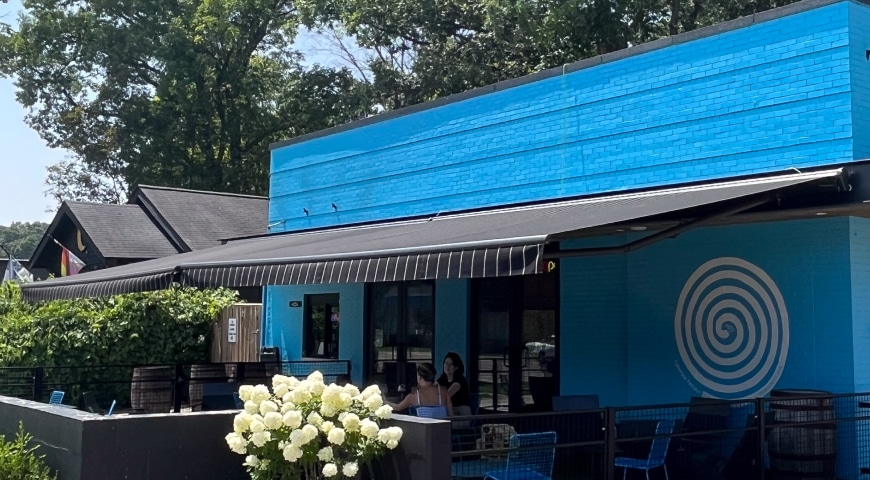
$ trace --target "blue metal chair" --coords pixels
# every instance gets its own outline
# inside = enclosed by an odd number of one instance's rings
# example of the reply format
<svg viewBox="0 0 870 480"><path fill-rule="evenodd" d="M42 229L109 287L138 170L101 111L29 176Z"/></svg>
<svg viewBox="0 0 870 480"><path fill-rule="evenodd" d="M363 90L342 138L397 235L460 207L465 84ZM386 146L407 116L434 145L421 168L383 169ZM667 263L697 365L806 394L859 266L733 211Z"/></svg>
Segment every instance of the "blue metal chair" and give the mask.
<svg viewBox="0 0 870 480"><path fill-rule="evenodd" d="M50 394L49 404L59 405L63 403L62 402L65 392L61 391L52 391L51 396Z"/></svg>
<svg viewBox="0 0 870 480"><path fill-rule="evenodd" d="M443 405L435 405L431 406L417 406L414 408L416 416L423 418L442 419L446 419L448 416L447 406Z"/></svg>
<svg viewBox="0 0 870 480"><path fill-rule="evenodd" d="M111 416L116 405L116 400L113 400L106 414L106 416Z"/></svg>
<svg viewBox="0 0 870 480"><path fill-rule="evenodd" d="M539 433L517 434L510 436L510 450L507 457L507 463L504 469L486 472L485 480L552 480L552 475L557 435L553 432L543 432ZM550 445L552 448L542 448Z"/></svg>
<svg viewBox="0 0 870 480"><path fill-rule="evenodd" d="M672 420L662 420L657 424L656 433L656 438L653 439L649 455L647 459L640 459L625 457L617 457L614 462L615 467L619 467L623 468L623 480L625 480L628 469L635 469L644 470L646 475L647 480L649 480L649 471L654 468L661 467L664 469L666 480L668 480L668 474L665 462L666 457L675 422Z"/></svg>

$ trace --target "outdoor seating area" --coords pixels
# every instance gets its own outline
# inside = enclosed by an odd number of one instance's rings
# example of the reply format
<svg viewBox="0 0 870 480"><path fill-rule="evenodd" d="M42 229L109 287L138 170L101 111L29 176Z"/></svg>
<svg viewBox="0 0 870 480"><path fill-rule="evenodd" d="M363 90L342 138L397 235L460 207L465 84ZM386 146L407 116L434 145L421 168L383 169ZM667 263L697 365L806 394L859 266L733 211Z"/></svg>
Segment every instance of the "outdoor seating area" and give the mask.
<svg viewBox="0 0 870 480"><path fill-rule="evenodd" d="M696 397L684 404L564 410L566 403L590 404L595 396L577 396L553 401L560 409L552 412L505 414L489 414L450 418L453 425L451 474L454 479L519 478L575 479L656 478L674 480L699 478L729 480L756 478L859 478L870 453L870 410L861 409L869 394L832 395L821 392L774 392L771 397L745 401L727 401ZM536 463L542 452L551 454L552 464ZM526 443L525 438L551 438L549 443ZM515 472L524 468L535 470L535 475L525 476Z"/></svg>

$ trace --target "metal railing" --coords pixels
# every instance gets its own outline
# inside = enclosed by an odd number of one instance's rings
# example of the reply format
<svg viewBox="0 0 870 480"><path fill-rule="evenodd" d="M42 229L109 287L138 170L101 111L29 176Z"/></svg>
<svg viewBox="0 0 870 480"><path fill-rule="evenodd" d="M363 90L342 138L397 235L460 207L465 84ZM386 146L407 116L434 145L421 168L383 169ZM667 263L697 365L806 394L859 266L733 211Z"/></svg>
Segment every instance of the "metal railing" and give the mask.
<svg viewBox="0 0 870 480"><path fill-rule="evenodd" d="M552 479L617 479L623 477L623 465L628 465L627 478L646 478L643 467L649 467L650 478L665 478L665 467L670 480L695 479L750 480L813 478L832 479L851 479L870 478L870 394L817 394L806 392L792 392L786 395L739 401L724 401L698 398L687 404L608 408L581 411L482 415L452 418L452 478L483 478L488 471L511 469L509 458L525 450L547 449L553 452ZM511 447L513 434L556 432L555 446Z"/></svg>
<svg viewBox="0 0 870 480"><path fill-rule="evenodd" d="M65 391L64 403L86 410L103 410L115 400L117 404L116 411L128 411L132 413L165 413L207 409L234 408L232 394L242 384L269 384L274 374L303 377L320 370L326 382L336 382L341 377L350 377L351 369L350 362L345 360L231 363L133 365L106 365L59 367L12 367L0 368L0 395L45 402L53 390Z"/></svg>

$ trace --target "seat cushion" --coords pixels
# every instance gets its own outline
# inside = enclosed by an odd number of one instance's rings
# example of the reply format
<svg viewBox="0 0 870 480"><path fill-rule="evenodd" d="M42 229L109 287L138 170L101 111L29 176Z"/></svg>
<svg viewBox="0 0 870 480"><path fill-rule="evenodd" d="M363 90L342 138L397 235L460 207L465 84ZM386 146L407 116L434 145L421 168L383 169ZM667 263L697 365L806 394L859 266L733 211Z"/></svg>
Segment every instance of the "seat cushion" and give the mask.
<svg viewBox="0 0 870 480"><path fill-rule="evenodd" d="M531 469L507 469L505 470L487 471L485 479L500 480L551 480L551 478L543 475Z"/></svg>

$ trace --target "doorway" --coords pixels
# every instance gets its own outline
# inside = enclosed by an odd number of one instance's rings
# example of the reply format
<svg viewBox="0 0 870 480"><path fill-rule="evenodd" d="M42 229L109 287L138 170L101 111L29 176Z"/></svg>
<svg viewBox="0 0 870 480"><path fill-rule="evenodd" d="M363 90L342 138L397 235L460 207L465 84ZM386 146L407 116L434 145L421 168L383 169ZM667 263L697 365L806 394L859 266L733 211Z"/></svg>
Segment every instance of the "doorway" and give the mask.
<svg viewBox="0 0 870 480"><path fill-rule="evenodd" d="M416 368L418 362L432 362L434 345L435 301L434 281L415 281L413 282L391 282L370 284L367 289L368 355L366 378L368 383L377 383L384 387L388 396L398 396L410 391L416 382Z"/></svg>
<svg viewBox="0 0 870 480"><path fill-rule="evenodd" d="M498 412L548 411L552 409L552 397L558 394L558 273L510 277L477 279L472 281L473 320L472 327L472 367L476 369L470 377L471 389L479 393L481 411Z"/></svg>
<svg viewBox="0 0 870 480"><path fill-rule="evenodd" d="M305 295L304 299L305 305L305 312L303 334L303 357L320 358L337 359L339 354L340 304L339 294L317 294L315 295Z"/></svg>

